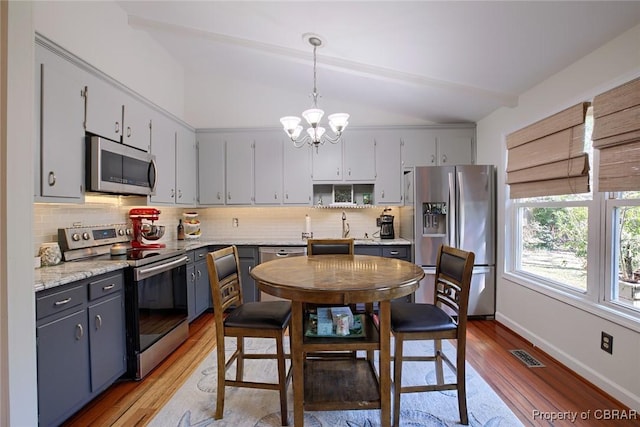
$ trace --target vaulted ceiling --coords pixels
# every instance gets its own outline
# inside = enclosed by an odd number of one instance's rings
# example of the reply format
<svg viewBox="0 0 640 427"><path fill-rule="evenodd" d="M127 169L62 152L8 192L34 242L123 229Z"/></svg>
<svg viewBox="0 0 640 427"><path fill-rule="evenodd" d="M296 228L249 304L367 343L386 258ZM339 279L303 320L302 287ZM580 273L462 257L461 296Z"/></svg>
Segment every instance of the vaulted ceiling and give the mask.
<svg viewBox="0 0 640 427"><path fill-rule="evenodd" d="M324 44L318 50L318 88L321 96L354 101L398 114L410 115L426 122L443 123L477 121L500 107L516 105L520 94L551 76L640 22L640 1L469 1L280 1L118 1L129 16L129 24L134 28L146 32L160 43L189 71L208 72L218 79L239 78L278 90L299 91L306 96L313 88L312 49L303 34L319 34Z"/></svg>

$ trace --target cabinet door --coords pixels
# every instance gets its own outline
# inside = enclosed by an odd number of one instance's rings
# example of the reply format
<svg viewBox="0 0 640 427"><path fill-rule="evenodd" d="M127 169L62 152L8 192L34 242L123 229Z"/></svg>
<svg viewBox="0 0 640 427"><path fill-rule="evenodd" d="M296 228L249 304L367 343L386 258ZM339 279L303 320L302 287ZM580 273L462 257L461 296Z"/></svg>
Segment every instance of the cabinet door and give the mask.
<svg viewBox="0 0 640 427"><path fill-rule="evenodd" d="M328 142L316 148L312 148L312 177L314 181L340 181L343 179L342 164L342 148L343 142L339 142L338 144L332 144Z"/></svg>
<svg viewBox="0 0 640 427"><path fill-rule="evenodd" d="M145 105L139 100L128 95L125 99L123 126L124 124L123 137L123 143L141 150L146 151L150 151L151 127L152 113L150 108Z"/></svg>
<svg viewBox="0 0 640 427"><path fill-rule="evenodd" d="M188 320L190 322L194 320L197 316L196 311L196 295L195 288L196 282L195 263L193 263L193 252L190 256L191 260L191 263L186 266L187 282L187 298Z"/></svg>
<svg viewBox="0 0 640 427"><path fill-rule="evenodd" d="M291 141L285 138L283 149L284 153L283 176L284 204L294 204L307 205L311 204L312 198L311 157L311 148L307 146L299 148L296 148Z"/></svg>
<svg viewBox="0 0 640 427"><path fill-rule="evenodd" d="M449 135L445 133L437 136L438 149L438 153L439 164L444 166L449 165L472 164L474 160L473 151L473 136L465 136Z"/></svg>
<svg viewBox="0 0 640 427"><path fill-rule="evenodd" d="M125 94L115 87L95 76L91 76L90 82L87 86L86 98L86 130L92 133L115 141L120 142L123 131L123 111Z"/></svg>
<svg viewBox="0 0 640 427"><path fill-rule="evenodd" d="M283 145L281 132L264 132L256 136L255 141L255 167L254 178L255 204L261 204L280 205L283 201L282 189L283 185L282 177L283 167Z"/></svg>
<svg viewBox="0 0 640 427"><path fill-rule="evenodd" d="M402 166L406 167L421 166L437 166L436 141L436 135L432 130L426 129L420 129L418 130L401 130L399 133L401 140L401 156Z"/></svg>
<svg viewBox="0 0 640 427"><path fill-rule="evenodd" d="M91 353L91 392L96 392L109 385L126 371L125 330L125 319L123 295L119 293L112 297L88 307L89 332Z"/></svg>
<svg viewBox="0 0 640 427"><path fill-rule="evenodd" d="M206 251L196 251L196 260L200 254L203 257L201 261L196 261L195 266L195 302L196 300L195 310L196 316L201 314L212 306L212 300L208 275L207 265L205 255L206 257Z"/></svg>
<svg viewBox="0 0 640 427"><path fill-rule="evenodd" d="M198 155L197 159L198 165L198 201L200 205L223 205L225 202L225 190L224 186L225 176L225 138L223 135L214 133L198 133L197 136Z"/></svg>
<svg viewBox="0 0 640 427"><path fill-rule="evenodd" d="M354 131L343 137L344 151L344 181L366 181L371 182L375 180L376 176L376 169L375 136L372 132Z"/></svg>
<svg viewBox="0 0 640 427"><path fill-rule="evenodd" d="M251 205L253 200L253 174L254 142L253 135L249 134L234 134L229 136L226 142L226 205Z"/></svg>
<svg viewBox="0 0 640 427"><path fill-rule="evenodd" d="M240 264L240 273L242 282L243 298L243 302L250 302L259 301L259 292L254 279L251 277L250 272L258 263L258 252L256 247L248 246L243 247L238 247L239 260Z"/></svg>
<svg viewBox="0 0 640 427"><path fill-rule="evenodd" d="M175 157L175 149L176 133L171 121L167 118L157 113L152 123L152 130L151 151L155 158L157 170L155 195L151 196L150 200L155 203L175 203L176 162Z"/></svg>
<svg viewBox="0 0 640 427"><path fill-rule="evenodd" d="M37 167L39 188L35 194L46 197L57 197L67 199L72 202L81 202L83 197L85 138L83 123L84 115L84 101L82 94L85 84L80 70L40 46L36 51L37 72L40 72L39 94L40 98L36 103L40 108L39 112L40 130L39 141L40 163Z"/></svg>
<svg viewBox="0 0 640 427"><path fill-rule="evenodd" d="M86 312L84 306L80 311L74 312L57 320L36 327L37 341L38 397L39 425L58 425L71 414L71 409L78 406L82 401L87 399L90 393L89 362L89 343Z"/></svg>
<svg viewBox="0 0 640 427"><path fill-rule="evenodd" d="M380 132L376 137L376 169L377 175L374 188L374 200L376 204L391 205L397 205L402 204L403 188L403 177L401 163L401 142L399 137L393 132Z"/></svg>
<svg viewBox="0 0 640 427"><path fill-rule="evenodd" d="M197 166L195 133L188 129L180 126L177 128L176 139L175 157L176 165L176 204L195 205L197 189Z"/></svg>

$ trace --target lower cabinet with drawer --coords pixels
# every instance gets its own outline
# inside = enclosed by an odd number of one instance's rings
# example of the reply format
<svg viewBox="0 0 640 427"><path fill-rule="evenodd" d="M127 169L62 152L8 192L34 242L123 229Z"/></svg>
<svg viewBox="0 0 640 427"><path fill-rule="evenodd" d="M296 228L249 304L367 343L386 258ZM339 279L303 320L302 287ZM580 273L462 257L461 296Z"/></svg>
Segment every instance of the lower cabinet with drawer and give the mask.
<svg viewBox="0 0 640 427"><path fill-rule="evenodd" d="M355 245L354 250L355 254L364 255L380 256L390 258L396 258L411 262L411 254L410 245ZM398 300L411 302L413 295L409 295Z"/></svg>
<svg viewBox="0 0 640 427"><path fill-rule="evenodd" d="M122 272L113 272L38 292L36 296L36 325L39 426L58 425L122 376L126 370L126 337L124 303L124 284Z"/></svg>

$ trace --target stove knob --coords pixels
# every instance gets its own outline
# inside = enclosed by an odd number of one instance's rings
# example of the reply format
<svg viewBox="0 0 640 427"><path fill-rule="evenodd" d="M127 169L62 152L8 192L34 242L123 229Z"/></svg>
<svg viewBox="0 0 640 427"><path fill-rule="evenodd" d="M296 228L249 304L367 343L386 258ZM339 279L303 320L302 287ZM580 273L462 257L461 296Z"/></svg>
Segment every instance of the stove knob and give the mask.
<svg viewBox="0 0 640 427"><path fill-rule="evenodd" d="M77 233L73 233L71 237L73 241L79 241L80 239L80 235Z"/></svg>
<svg viewBox="0 0 640 427"><path fill-rule="evenodd" d="M119 229L118 231L118 235L121 236L125 235L125 231L123 229Z"/></svg>
<svg viewBox="0 0 640 427"><path fill-rule="evenodd" d="M85 240L89 240L90 238L90 236L88 232L85 232L82 234L82 238Z"/></svg>

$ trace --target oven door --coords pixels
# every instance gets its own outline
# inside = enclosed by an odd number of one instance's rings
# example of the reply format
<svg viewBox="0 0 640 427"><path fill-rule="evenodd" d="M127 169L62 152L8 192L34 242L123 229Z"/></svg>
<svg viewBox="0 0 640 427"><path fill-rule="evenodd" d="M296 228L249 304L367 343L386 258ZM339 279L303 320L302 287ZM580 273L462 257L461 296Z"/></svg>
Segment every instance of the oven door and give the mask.
<svg viewBox="0 0 640 427"><path fill-rule="evenodd" d="M157 171L154 156L149 153L97 136L91 136L89 140L89 148L90 158L87 164L91 167L86 176L89 178L88 187L92 191L121 194L155 195L156 175Z"/></svg>
<svg viewBox="0 0 640 427"><path fill-rule="evenodd" d="M128 372L133 378L140 379L183 342L188 334L188 309L186 263L189 257L182 256L131 269L130 276L126 286Z"/></svg>

